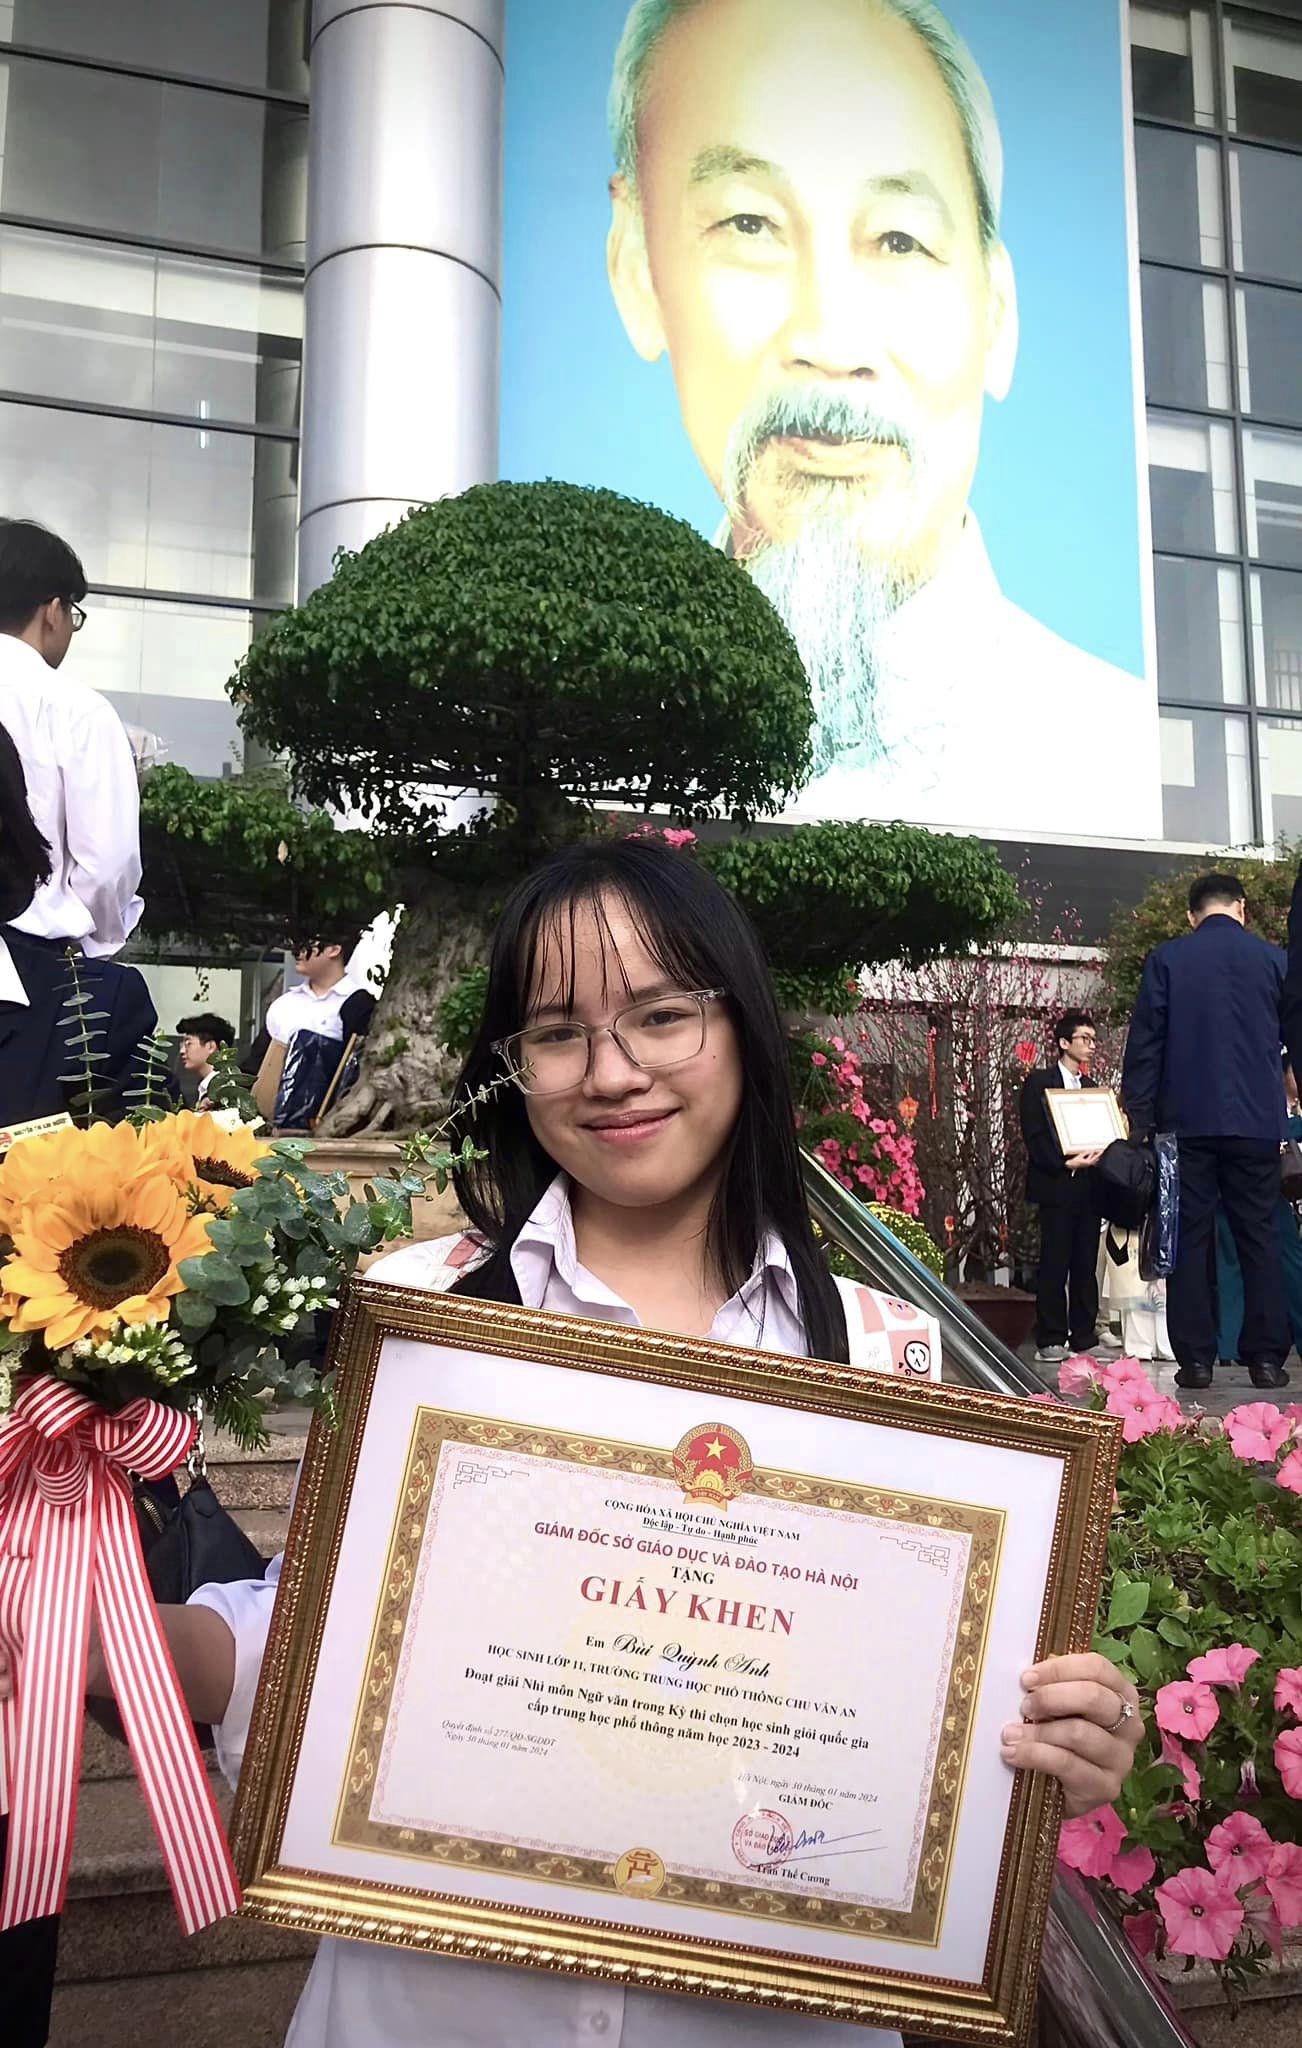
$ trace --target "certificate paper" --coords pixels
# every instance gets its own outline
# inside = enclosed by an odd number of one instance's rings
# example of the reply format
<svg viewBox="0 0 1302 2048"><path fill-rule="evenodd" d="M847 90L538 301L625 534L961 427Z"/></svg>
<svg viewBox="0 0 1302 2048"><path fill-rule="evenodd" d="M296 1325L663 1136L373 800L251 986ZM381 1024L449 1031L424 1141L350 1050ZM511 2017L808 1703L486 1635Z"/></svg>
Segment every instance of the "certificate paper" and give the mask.
<svg viewBox="0 0 1302 2048"><path fill-rule="evenodd" d="M1020 1673L1036 1656L1089 1645L1120 1433L1114 1419L632 1329L365 1284L350 1293L337 1336L339 1426L315 1427L290 1532L232 1832L248 1912L280 1924L976 2041L1026 2040L1061 1808L1055 1786L1002 1765L998 1730L1017 1708Z"/></svg>
<svg viewBox="0 0 1302 2048"><path fill-rule="evenodd" d="M1046 1099L1057 1136L1064 1154L1102 1150L1114 1141L1127 1135L1127 1128L1114 1093L1108 1088L1046 1090Z"/></svg>
<svg viewBox="0 0 1302 2048"><path fill-rule="evenodd" d="M1000 1512L752 1468L748 1445L724 1424L705 1421L687 1431L678 1475L670 1452L420 1409L413 1430L334 1841L452 1865L505 1868L567 1887L652 1896L670 1882L679 1901L744 1917L780 1898L789 1912L904 1941L934 1942L941 1915L1004 1517ZM872 1643L898 1645L865 1686L866 1650Z"/></svg>

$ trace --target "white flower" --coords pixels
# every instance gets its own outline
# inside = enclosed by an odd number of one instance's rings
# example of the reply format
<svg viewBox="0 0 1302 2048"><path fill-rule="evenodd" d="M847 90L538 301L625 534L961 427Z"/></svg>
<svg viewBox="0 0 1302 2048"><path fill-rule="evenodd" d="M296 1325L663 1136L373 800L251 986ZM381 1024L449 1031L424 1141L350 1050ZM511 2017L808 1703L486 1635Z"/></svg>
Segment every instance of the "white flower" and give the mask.
<svg viewBox="0 0 1302 2048"><path fill-rule="evenodd" d="M256 1316L266 1313L269 1307L268 1294L264 1291L258 1294L251 1306L251 1314Z"/></svg>

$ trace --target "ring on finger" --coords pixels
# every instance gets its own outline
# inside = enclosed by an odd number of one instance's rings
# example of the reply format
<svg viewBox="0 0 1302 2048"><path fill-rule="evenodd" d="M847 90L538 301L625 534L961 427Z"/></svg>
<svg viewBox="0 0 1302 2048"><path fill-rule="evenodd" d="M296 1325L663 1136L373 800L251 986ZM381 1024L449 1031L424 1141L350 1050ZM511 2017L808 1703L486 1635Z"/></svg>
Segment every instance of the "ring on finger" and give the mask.
<svg viewBox="0 0 1302 2048"><path fill-rule="evenodd" d="M1127 1700L1123 1700L1115 1722L1107 1725L1104 1732L1110 1735L1119 1732L1125 1724L1134 1718L1136 1710L1133 1704Z"/></svg>

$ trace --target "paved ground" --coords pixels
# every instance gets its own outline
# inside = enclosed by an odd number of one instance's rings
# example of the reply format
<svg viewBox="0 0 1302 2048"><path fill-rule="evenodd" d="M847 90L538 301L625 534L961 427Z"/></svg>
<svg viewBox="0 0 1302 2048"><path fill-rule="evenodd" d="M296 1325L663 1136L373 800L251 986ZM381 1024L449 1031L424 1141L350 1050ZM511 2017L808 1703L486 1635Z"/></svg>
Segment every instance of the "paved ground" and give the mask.
<svg viewBox="0 0 1302 2048"><path fill-rule="evenodd" d="M1254 1389L1246 1366L1217 1368L1211 1388L1200 1392L1185 1391L1175 1384L1175 1365L1171 1363L1149 1363L1146 1370L1159 1391L1174 1397L1187 1411L1197 1407L1208 1413L1221 1415L1238 1405L1256 1400L1268 1400L1284 1406L1291 1401L1302 1401L1302 1366L1295 1351L1288 1367L1291 1385L1276 1391ZM1057 1367L1037 1367L1051 1385L1056 1381ZM1034 1345L1024 1347L1022 1355L1030 1362L1034 1362Z"/></svg>

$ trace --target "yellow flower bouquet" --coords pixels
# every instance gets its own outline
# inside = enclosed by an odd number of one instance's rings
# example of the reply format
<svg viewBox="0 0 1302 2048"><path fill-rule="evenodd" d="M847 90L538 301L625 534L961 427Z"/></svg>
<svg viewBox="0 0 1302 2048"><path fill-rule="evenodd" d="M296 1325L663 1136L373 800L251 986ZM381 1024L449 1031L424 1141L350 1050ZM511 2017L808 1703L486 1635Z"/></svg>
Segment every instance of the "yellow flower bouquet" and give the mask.
<svg viewBox="0 0 1302 2048"><path fill-rule="evenodd" d="M8 1411L25 1376L52 1374L113 1412L141 1395L192 1410L201 1398L218 1421L248 1444L263 1439L260 1396L277 1392L318 1406L330 1398L322 1372L325 1315L336 1306L339 1286L364 1252L411 1229L411 1198L426 1186L423 1171L378 1180L365 1201L352 1200L345 1176L312 1173L304 1141L271 1141L226 1115L181 1110L144 1122L62 1129L21 1141L0 1161L0 1416Z"/></svg>
<svg viewBox="0 0 1302 2048"><path fill-rule="evenodd" d="M361 1254L411 1230L411 1199L432 1178L443 1187L455 1162L423 1134L409 1141L400 1175L379 1179L356 1201L344 1176L313 1173L306 1141L270 1141L231 1112L163 1111L148 1086L133 1120L58 1129L14 1142L0 1163L0 1645L18 1675L14 1693L0 1704L0 1810L10 1813L0 1930L59 1911L70 1856L88 1639L94 1619L123 1723L156 1825L184 1928L192 1932L235 1909L239 1896L219 1820L153 1608L132 1507L132 1479L161 1480L182 1462L193 1440L200 1403L247 1444L264 1439L261 1399L270 1392L328 1407L324 1324Z"/></svg>

